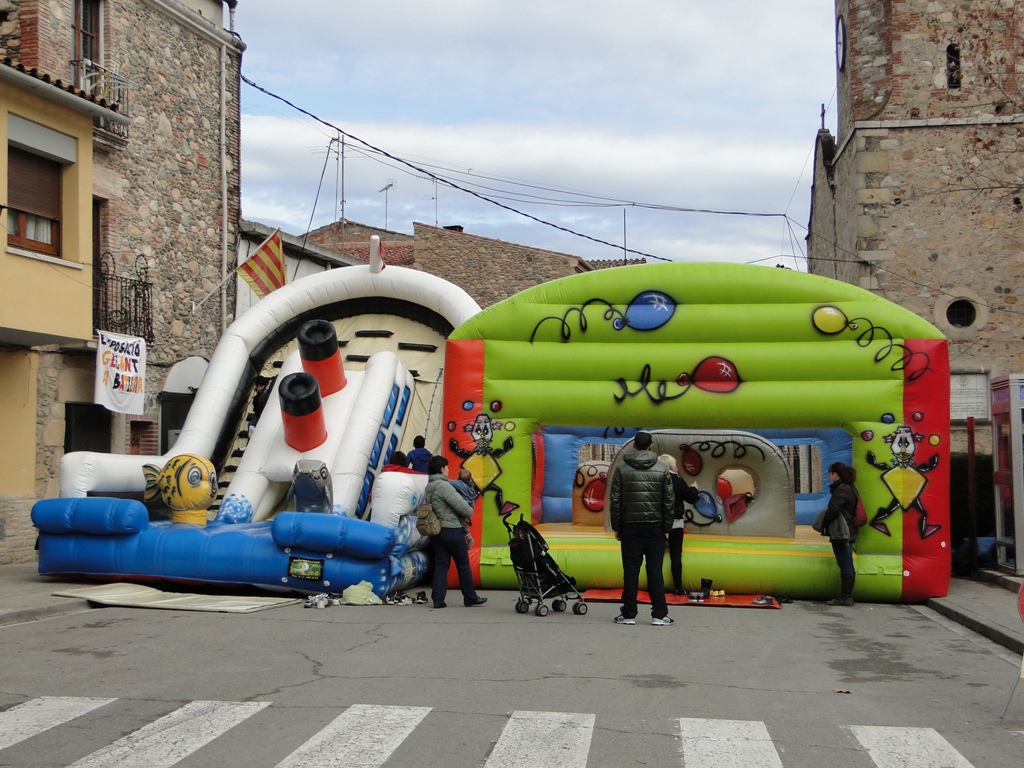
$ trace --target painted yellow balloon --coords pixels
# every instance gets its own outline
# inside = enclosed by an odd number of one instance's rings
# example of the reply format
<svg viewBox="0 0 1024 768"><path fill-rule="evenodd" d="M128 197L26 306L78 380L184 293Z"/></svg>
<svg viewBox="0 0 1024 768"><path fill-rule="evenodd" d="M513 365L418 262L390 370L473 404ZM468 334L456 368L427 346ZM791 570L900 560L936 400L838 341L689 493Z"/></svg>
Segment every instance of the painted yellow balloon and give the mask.
<svg viewBox="0 0 1024 768"><path fill-rule="evenodd" d="M847 316L838 308L834 306L822 306L815 310L812 316L812 321L815 327L820 331L827 334L835 334L840 332L846 328L849 322Z"/></svg>

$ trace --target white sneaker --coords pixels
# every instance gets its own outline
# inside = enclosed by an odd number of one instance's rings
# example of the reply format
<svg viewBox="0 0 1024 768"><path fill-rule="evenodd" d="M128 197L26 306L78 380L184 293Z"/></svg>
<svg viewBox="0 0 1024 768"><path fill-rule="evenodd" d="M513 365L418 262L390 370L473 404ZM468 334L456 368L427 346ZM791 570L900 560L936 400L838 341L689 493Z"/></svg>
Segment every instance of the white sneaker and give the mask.
<svg viewBox="0 0 1024 768"><path fill-rule="evenodd" d="M631 618L626 618L620 614L614 619L614 623L624 625L635 625L635 619Z"/></svg>
<svg viewBox="0 0 1024 768"><path fill-rule="evenodd" d="M661 618L652 618L652 626L668 626L674 624L674 620L667 616Z"/></svg>

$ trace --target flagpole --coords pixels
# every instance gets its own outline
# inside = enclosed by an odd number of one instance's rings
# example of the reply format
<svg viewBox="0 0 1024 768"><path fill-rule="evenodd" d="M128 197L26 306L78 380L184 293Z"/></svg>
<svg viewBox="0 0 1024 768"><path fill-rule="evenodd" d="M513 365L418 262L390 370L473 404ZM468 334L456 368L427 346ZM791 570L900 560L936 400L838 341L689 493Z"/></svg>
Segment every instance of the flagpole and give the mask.
<svg viewBox="0 0 1024 768"><path fill-rule="evenodd" d="M193 316L199 308L215 293L221 289L236 273L233 272L228 275L215 287L197 303L193 302L191 312Z"/></svg>

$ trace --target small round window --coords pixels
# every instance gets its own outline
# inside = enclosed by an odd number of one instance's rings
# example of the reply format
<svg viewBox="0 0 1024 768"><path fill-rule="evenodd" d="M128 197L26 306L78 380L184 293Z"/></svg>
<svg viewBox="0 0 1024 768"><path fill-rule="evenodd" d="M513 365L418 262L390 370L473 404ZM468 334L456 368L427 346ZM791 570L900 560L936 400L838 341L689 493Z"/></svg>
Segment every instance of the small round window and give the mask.
<svg viewBox="0 0 1024 768"><path fill-rule="evenodd" d="M946 318L950 325L955 328L968 328L974 325L977 318L977 311L975 305L970 301L966 299L957 299L949 304L946 311Z"/></svg>

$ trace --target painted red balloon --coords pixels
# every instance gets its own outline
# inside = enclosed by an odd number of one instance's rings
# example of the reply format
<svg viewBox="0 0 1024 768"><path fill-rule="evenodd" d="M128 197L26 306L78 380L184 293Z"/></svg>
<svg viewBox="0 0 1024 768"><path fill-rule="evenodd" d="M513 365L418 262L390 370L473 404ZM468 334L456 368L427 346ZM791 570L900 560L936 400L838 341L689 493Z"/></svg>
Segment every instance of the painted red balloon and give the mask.
<svg viewBox="0 0 1024 768"><path fill-rule="evenodd" d="M690 377L694 385L703 390L711 392L726 393L734 391L740 383L740 377L734 364L727 359L717 356L711 356L701 361L694 370Z"/></svg>
<svg viewBox="0 0 1024 768"><path fill-rule="evenodd" d="M719 477L717 480L717 492L720 499L725 499L732 495L733 491L731 483L723 477Z"/></svg>
<svg viewBox="0 0 1024 768"><path fill-rule="evenodd" d="M606 473L602 473L599 477L588 483L584 489L582 495L582 502L584 506L588 511L595 512L603 510L607 484L607 477Z"/></svg>
<svg viewBox="0 0 1024 768"><path fill-rule="evenodd" d="M686 448L682 450L680 458L683 470L690 476L696 476L700 474L703 462L700 454L691 448Z"/></svg>

